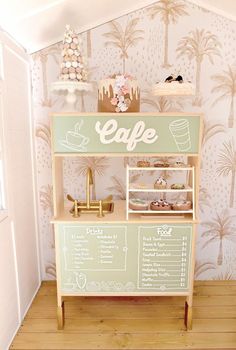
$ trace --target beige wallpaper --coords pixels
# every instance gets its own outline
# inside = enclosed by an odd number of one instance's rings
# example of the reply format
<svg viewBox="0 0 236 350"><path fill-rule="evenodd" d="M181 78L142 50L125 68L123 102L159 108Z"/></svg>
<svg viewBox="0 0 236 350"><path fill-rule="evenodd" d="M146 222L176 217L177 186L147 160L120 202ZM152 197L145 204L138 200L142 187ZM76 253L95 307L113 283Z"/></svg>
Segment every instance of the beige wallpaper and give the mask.
<svg viewBox="0 0 236 350"><path fill-rule="evenodd" d="M236 119L235 106L236 84L236 23L201 8L186 1L176 0L161 0L152 5L82 34L84 54L88 56L89 79L94 82L111 74L126 71L137 78L141 88L141 111L160 112L177 111L204 112L204 131L202 146L200 203L201 222L198 229L196 272L196 279L236 279L236 197L235 188L236 160ZM44 280L55 278L54 236L52 227L49 222L52 215L52 195L49 112L66 110L63 97L50 94L50 83L58 79L61 42L32 55L32 75L36 146L37 172L41 249ZM80 197L84 196L84 175L88 166L92 167L96 179L93 190L93 196L98 198L112 192L117 198L125 198L125 165L128 158L116 159L104 157L67 160L64 165L65 181L65 192ZM192 98L177 98L153 97L150 93L150 87L154 82L163 80L171 73L180 73L184 78L196 83L196 96ZM75 106L77 110L88 111L96 111L97 101L97 93L96 89L89 95L82 95ZM131 159L131 164L137 160Z"/></svg>

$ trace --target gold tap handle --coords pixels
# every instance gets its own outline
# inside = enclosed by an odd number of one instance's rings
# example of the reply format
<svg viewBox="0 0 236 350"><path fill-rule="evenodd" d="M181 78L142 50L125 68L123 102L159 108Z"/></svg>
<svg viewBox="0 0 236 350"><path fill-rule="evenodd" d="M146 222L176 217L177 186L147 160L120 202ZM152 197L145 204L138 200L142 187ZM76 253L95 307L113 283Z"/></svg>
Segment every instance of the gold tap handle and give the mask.
<svg viewBox="0 0 236 350"><path fill-rule="evenodd" d="M104 217L102 203L103 205L103 201L101 200L99 200L99 210L98 217L100 218Z"/></svg>
<svg viewBox="0 0 236 350"><path fill-rule="evenodd" d="M93 185L93 178L92 169L89 167L87 171L88 181L89 179L89 185Z"/></svg>
<svg viewBox="0 0 236 350"><path fill-rule="evenodd" d="M67 199L70 201L74 202L76 200L69 194L67 194Z"/></svg>
<svg viewBox="0 0 236 350"><path fill-rule="evenodd" d="M78 209L78 201L76 200L74 200L74 213L73 217L76 218L80 217L79 216Z"/></svg>

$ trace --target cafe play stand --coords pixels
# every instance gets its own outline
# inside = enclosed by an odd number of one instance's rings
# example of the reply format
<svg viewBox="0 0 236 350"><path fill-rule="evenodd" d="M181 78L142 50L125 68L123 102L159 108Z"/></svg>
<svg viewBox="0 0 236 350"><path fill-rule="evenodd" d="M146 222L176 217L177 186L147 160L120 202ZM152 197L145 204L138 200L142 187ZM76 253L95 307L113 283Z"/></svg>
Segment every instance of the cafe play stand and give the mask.
<svg viewBox="0 0 236 350"><path fill-rule="evenodd" d="M57 306L58 328L62 330L64 323L64 297L73 296L185 296L185 321L186 329L192 329L192 310L196 231L198 221L200 148L202 131L202 118L201 114L183 113L127 113L123 114L111 113L61 113L51 115L53 176L53 192L54 216L52 220L55 230L57 277ZM79 156L140 157L184 157L186 166L182 167L172 166L168 168L142 167L144 168L126 166L126 200L118 200L111 203L111 198L102 200L94 204L94 211L91 210L92 202L88 204L92 179L90 172L87 177L87 202L83 202L78 198L74 200L73 211L71 207L72 203L64 198L63 173L63 159ZM129 208L129 199L133 192L160 195L160 193L171 194L179 192L185 193L187 199L193 203L190 210L155 211L151 210L133 210ZM186 178L185 188L178 190L174 189L136 188L130 182L131 174L140 171L145 173L164 171L169 172L178 172Z"/></svg>

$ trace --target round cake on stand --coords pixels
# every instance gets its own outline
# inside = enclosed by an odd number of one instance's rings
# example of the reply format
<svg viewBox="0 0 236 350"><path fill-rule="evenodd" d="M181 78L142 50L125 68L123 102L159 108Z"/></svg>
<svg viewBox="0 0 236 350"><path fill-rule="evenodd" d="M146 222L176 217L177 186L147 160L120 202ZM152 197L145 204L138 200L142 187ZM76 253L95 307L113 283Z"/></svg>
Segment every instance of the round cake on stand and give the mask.
<svg viewBox="0 0 236 350"><path fill-rule="evenodd" d="M118 75L114 75L106 79L99 81L98 86L98 112L140 112L140 91L137 80L126 74L123 75L119 74Z"/></svg>
<svg viewBox="0 0 236 350"><path fill-rule="evenodd" d="M191 82L187 81L187 82L183 81L183 80L182 76L178 75L175 79L175 75L170 75L170 76L166 78L165 82L159 82L153 85L152 90L152 94L155 96L193 96L195 93L195 87Z"/></svg>

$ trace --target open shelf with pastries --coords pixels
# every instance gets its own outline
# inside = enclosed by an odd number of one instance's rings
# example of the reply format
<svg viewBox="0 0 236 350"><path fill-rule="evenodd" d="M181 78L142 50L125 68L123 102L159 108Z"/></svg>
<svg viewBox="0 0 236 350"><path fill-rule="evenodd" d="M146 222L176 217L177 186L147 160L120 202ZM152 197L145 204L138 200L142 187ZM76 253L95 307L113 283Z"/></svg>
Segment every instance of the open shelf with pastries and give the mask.
<svg viewBox="0 0 236 350"><path fill-rule="evenodd" d="M144 161L138 161L136 167L127 165L126 172L126 189L127 213L126 217L129 221L129 215L132 214L137 215L144 214L150 217L170 214L174 216L185 214L190 214L194 220L196 218L195 203L195 168L193 165L180 162L173 164L166 164L156 163L155 166L151 166L150 162ZM144 180L142 183L138 182L131 182L137 173L143 173ZM173 183L174 179L178 173L177 182ZM151 178L154 182L150 183Z"/></svg>

